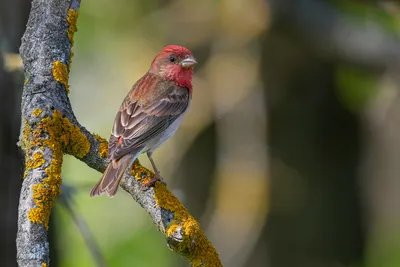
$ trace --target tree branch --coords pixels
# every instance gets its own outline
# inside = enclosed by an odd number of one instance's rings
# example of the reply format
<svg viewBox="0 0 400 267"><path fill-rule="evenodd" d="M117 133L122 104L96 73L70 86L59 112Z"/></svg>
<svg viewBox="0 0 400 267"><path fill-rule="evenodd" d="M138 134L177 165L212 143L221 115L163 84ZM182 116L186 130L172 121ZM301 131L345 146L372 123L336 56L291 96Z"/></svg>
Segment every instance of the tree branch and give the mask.
<svg viewBox="0 0 400 267"><path fill-rule="evenodd" d="M72 155L86 163L90 167L103 172L108 164L107 157L108 144L105 139L92 134L79 124L72 110L68 96L69 89L68 80L72 55L71 51L80 1L76 0L33 0L31 12L20 50L24 64L25 82L22 99L22 121L19 145L25 153L25 173L20 198L17 243L17 259L20 266L49 266L49 246L47 238L47 229L51 209L60 193L62 160L65 153ZM193 266L222 266L217 253L200 228L198 223L187 211L175 196L161 183L156 183L156 187L141 191L142 184L155 175L136 161L131 171L129 171L121 185L150 215L158 229L165 235L167 243L172 250L188 258Z"/></svg>

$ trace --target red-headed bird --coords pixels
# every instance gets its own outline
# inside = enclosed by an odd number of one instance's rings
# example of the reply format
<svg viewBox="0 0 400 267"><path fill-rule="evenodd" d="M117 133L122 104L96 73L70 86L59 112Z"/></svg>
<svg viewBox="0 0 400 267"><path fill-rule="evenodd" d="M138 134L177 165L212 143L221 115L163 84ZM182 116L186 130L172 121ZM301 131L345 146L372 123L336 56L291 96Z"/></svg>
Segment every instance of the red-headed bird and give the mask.
<svg viewBox="0 0 400 267"><path fill-rule="evenodd" d="M163 181L152 157L153 152L172 136L177 130L190 103L192 96L192 80L194 73L194 67L197 63L191 52L186 48L175 45L168 45L154 59L148 72L135 83L123 102L116 116L109 142L109 156L110 162L101 179L90 192L90 197L105 194L112 198L116 193L122 178L128 168L140 154L146 152L154 170L155 177L145 184L145 187L152 185L157 181Z"/></svg>

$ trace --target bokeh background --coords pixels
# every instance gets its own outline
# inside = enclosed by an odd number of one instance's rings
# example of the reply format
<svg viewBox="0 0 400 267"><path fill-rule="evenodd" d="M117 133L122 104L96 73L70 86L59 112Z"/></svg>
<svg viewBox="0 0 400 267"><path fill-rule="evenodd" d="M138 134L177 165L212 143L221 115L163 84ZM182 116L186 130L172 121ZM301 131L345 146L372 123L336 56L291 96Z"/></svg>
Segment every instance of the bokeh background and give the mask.
<svg viewBox="0 0 400 267"><path fill-rule="evenodd" d="M194 79L194 94L191 108L177 134L154 155L169 187L200 222L207 235L219 252L225 267L400 267L400 78L399 73L400 51L400 1L314 0L118 0L82 0L75 42L72 69L70 80L72 105L79 121L90 130L108 138L116 111L132 84L146 72L154 56L167 44L180 44L191 49L199 62ZM146 266L157 267L188 266L187 262L169 250L148 216L123 190L112 200L105 197L89 199L89 191L101 175L74 158L66 156L63 167L64 192L55 205L50 227L51 247L51 266ZM20 154L16 147L20 125L19 102L23 80L18 50L30 7L29 0L0 0L0 235L0 266L15 266L15 241L18 198L23 168ZM149 167L148 158L141 156L141 162Z"/></svg>

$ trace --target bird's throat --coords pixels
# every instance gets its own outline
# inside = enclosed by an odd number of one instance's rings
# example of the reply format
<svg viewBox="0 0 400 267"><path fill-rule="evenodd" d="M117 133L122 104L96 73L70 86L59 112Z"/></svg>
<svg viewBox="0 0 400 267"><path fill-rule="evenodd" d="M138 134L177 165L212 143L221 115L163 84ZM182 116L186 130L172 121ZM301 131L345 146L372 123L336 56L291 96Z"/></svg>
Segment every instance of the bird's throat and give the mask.
<svg viewBox="0 0 400 267"><path fill-rule="evenodd" d="M172 67L164 69L162 76L168 80L172 81L177 85L181 87L186 87L192 90L192 79L194 74L194 70L192 69L184 69L179 65L173 65Z"/></svg>

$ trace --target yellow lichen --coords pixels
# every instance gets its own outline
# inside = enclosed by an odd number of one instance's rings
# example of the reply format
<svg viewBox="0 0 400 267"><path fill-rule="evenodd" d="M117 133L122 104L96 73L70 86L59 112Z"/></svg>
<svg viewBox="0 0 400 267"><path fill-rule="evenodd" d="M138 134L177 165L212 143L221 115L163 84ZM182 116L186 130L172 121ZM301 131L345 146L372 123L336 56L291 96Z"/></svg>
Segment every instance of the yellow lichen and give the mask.
<svg viewBox="0 0 400 267"><path fill-rule="evenodd" d="M32 112L32 116L33 115L36 117L40 116L40 115L42 112L42 110L38 108L36 109Z"/></svg>
<svg viewBox="0 0 400 267"><path fill-rule="evenodd" d="M72 62L72 57L74 56L74 52L73 52L71 47L70 54L68 64L68 72L70 72L70 70Z"/></svg>
<svg viewBox="0 0 400 267"><path fill-rule="evenodd" d="M217 267L222 265L219 260L217 252L200 228L198 223L187 211L177 198L169 191L168 191L163 183L156 183L154 188L155 194L154 193L157 205L164 209L174 213L174 219L166 231L167 238L171 238L176 231L181 231L183 239L183 241L178 243L178 246L174 249L187 257L193 266L213 266Z"/></svg>
<svg viewBox="0 0 400 267"><path fill-rule="evenodd" d="M49 220L51 209L54 204L56 197L61 193L60 188L62 180L61 179L61 175L56 175L51 177L45 178L42 183L33 186L32 189L34 193L33 196L34 202L35 200L36 207L31 209L28 214L28 219L32 222L39 224L44 222L44 226L48 229ZM54 165L53 161L51 165Z"/></svg>
<svg viewBox="0 0 400 267"><path fill-rule="evenodd" d="M46 118L42 120L43 124L47 125L47 127L53 131L50 135L54 137L61 145L64 152L75 156L78 158L82 158L89 152L90 148L90 144L86 136L81 131L78 127L74 125L66 118L62 116L61 112L55 110L51 118Z"/></svg>
<svg viewBox="0 0 400 267"><path fill-rule="evenodd" d="M25 118L23 123L24 127L22 132L22 136L20 138L20 144L22 149L25 149L27 145L27 141L29 138L31 131L31 127L30 127L28 122Z"/></svg>
<svg viewBox="0 0 400 267"><path fill-rule="evenodd" d="M67 20L69 24L69 27L67 32L68 34L68 38L69 38L71 42L71 46L73 45L74 41L74 35L77 30L77 28L76 24L79 13L79 11L75 11L74 9L69 9L68 11L68 15Z"/></svg>
<svg viewBox="0 0 400 267"><path fill-rule="evenodd" d="M26 150L25 165L25 169L23 177L24 179L27 175L29 170L40 167L44 162L43 154L40 151L36 152L31 158L31 146L26 145L28 144L29 137L31 133L31 128L29 125L27 120L24 120L24 125L23 134L21 140L21 147Z"/></svg>
<svg viewBox="0 0 400 267"><path fill-rule="evenodd" d="M48 168L45 169L47 176L41 183L37 184L32 187L33 195L33 199L35 203L36 207L31 209L28 213L28 218L30 221L38 224L43 223L46 229L48 229L50 213L53 206L58 195L61 193L60 188L62 182L61 175L62 155L62 151L60 145L56 140L52 138L50 133L50 139L48 139L43 142L44 146L52 144L49 148L53 149L53 158Z"/></svg>
<svg viewBox="0 0 400 267"><path fill-rule="evenodd" d="M100 157L105 158L108 156L108 142L103 138L96 134L93 134L94 138L100 143L99 146L99 150L98 150Z"/></svg>
<svg viewBox="0 0 400 267"><path fill-rule="evenodd" d="M187 257L194 267L205 266L210 266L217 267L222 266L217 253L210 241L209 242L196 220L190 215L186 209L180 202L171 192L167 190L165 184L157 182L154 188L155 193L154 196L158 206L173 213L174 217L165 234L168 239L172 238L175 232L181 231L183 239L183 242L177 242L177 246L172 248L175 251ZM132 166L132 174L136 180L140 180L143 184L155 175L147 169L141 166L137 159Z"/></svg>
<svg viewBox="0 0 400 267"><path fill-rule="evenodd" d="M69 27L67 31L67 34L71 44L70 54L68 64L68 72L70 72L72 60L72 58L74 54L72 50L72 48L74 44L74 35L77 30L77 28L76 24L79 13L79 11L75 11L74 9L69 9L68 12L67 22L69 23Z"/></svg>
<svg viewBox="0 0 400 267"><path fill-rule="evenodd" d="M31 74L29 71L28 71L25 77L24 84L25 85L29 82L29 78Z"/></svg>
<svg viewBox="0 0 400 267"><path fill-rule="evenodd" d="M90 150L90 144L86 136L82 133L78 127L74 125L57 110L53 112L52 117L48 117L44 118L36 125L34 130L30 129L29 125L25 125L23 135L26 155L28 155L32 149L44 150L46 148L52 150L52 160L44 172L48 175L41 183L37 184L32 187L33 193L33 197L36 207L31 209L28 214L28 218L31 222L38 223L43 223L46 228L48 228L49 217L56 198L60 194L62 158L63 152L71 154L79 158L83 158ZM26 166L26 172L43 165L45 161L41 152L37 152L33 155L33 159L28 158Z"/></svg>
<svg viewBox="0 0 400 267"><path fill-rule="evenodd" d="M69 134L69 139L68 141L64 140L67 142L64 151L65 153L73 155L78 158L80 159L87 155L87 154L90 150L90 144L86 135L84 135L78 127L70 123L68 119L67 118L63 118L64 124L64 132L70 133ZM66 135L63 137L65 138L68 136Z"/></svg>
<svg viewBox="0 0 400 267"><path fill-rule="evenodd" d="M134 176L136 180L141 181L143 184L150 180L153 176L154 178L154 173L150 172L147 168L145 168L140 164L138 159L136 159L133 164L132 167L132 173L131 171L132 176Z"/></svg>
<svg viewBox="0 0 400 267"><path fill-rule="evenodd" d="M64 85L68 94L69 91L68 78L68 74L67 67L65 64L60 61L55 61L57 62L53 62L52 74L53 74L54 79Z"/></svg>
<svg viewBox="0 0 400 267"><path fill-rule="evenodd" d="M24 176L25 178L29 170L38 168L38 167L42 166L45 162L45 160L43 156L43 153L38 151L34 153L32 159L29 157L25 157L27 158L25 166L25 171Z"/></svg>
<svg viewBox="0 0 400 267"><path fill-rule="evenodd" d="M68 37L71 43L70 55L69 56L68 65L65 64L60 61L57 61L53 63L53 67L52 71L54 79L64 85L66 89L67 93L69 93L69 86L68 82L69 78L69 73L71 68L71 64L73 55L72 48L74 41L74 34L77 30L76 23L79 12L69 8L68 12L67 23L68 21L69 25L67 32Z"/></svg>
<svg viewBox="0 0 400 267"><path fill-rule="evenodd" d="M48 266L47 263L42 263L42 266L40 267L47 267Z"/></svg>

